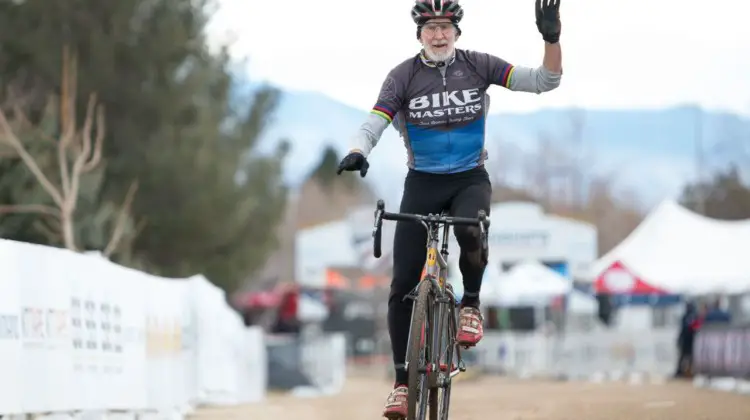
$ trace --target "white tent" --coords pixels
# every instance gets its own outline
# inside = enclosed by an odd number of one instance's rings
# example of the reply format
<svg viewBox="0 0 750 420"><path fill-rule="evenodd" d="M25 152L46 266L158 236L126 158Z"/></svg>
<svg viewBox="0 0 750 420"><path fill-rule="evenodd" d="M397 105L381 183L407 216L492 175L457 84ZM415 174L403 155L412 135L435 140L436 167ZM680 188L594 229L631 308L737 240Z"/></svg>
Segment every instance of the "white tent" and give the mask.
<svg viewBox="0 0 750 420"><path fill-rule="evenodd" d="M489 272L486 280L483 284L481 299L483 303L493 305L545 305L554 297L566 294L573 288L571 282L556 272L537 262L525 262L515 266L506 274L501 274L494 270Z"/></svg>
<svg viewBox="0 0 750 420"><path fill-rule="evenodd" d="M596 314L598 309L598 304L596 300L593 296L574 289L568 294L567 311L574 314Z"/></svg>
<svg viewBox="0 0 750 420"><path fill-rule="evenodd" d="M750 247L750 220L740 221L723 221L707 218L687 210L672 200L666 200L659 205L624 241L593 264L590 275L594 279L618 260L635 274L654 286L675 293L699 294L710 293L738 293L750 290L750 267L748 263L748 251Z"/></svg>

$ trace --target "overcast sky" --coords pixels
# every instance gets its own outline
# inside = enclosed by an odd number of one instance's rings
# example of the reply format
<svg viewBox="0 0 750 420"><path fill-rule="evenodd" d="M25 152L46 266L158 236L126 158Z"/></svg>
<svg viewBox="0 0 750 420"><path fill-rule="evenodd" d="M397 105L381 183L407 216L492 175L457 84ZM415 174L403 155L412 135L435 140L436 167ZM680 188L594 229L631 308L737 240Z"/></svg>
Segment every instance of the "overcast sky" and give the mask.
<svg viewBox="0 0 750 420"><path fill-rule="evenodd" d="M493 110L518 111L573 105L588 107L655 107L688 102L699 103L703 106L750 114L750 29L747 25L750 3L738 0L687 1L665 0L562 0L564 75L562 86L556 92L539 96L526 94L503 94L493 101ZM248 58L250 76L292 89L318 91L362 110L371 108L384 77L391 68L419 50L409 12L411 0L326 0L319 2L298 0L276 1L218 0L222 4L209 29L214 42L233 40L233 54L237 59ZM533 0L490 1L484 0L461 0L466 12L462 27L464 34L456 46L494 54L516 65L536 66L542 62L542 41L534 23Z"/></svg>

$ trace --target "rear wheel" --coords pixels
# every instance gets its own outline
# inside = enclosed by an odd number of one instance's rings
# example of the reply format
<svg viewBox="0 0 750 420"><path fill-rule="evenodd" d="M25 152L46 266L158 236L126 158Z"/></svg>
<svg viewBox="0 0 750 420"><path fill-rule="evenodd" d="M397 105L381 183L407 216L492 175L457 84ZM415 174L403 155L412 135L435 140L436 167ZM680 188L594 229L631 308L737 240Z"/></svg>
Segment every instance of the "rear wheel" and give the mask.
<svg viewBox="0 0 750 420"><path fill-rule="evenodd" d="M424 420L426 416L428 397L428 377L426 369L429 358L429 347L432 331L430 323L430 309L428 304L432 286L431 281L421 281L418 288L418 292L411 321L409 351L407 355L408 367L408 385L409 389L408 400L407 420Z"/></svg>

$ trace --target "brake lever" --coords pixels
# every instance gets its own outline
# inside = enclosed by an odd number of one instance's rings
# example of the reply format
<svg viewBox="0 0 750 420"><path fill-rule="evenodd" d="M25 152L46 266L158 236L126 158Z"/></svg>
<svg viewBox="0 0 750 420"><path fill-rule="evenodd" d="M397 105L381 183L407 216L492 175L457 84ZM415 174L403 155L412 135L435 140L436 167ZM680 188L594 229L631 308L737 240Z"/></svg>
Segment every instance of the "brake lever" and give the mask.
<svg viewBox="0 0 750 420"><path fill-rule="evenodd" d="M480 236L482 251L482 259L484 264L488 264L488 236L486 226L487 218L486 213L481 209L478 216L480 221L479 226L480 232Z"/></svg>
<svg viewBox="0 0 750 420"><path fill-rule="evenodd" d="M381 198L377 203L376 208L374 215L374 222L372 236L374 238L382 227L382 218L385 210L385 206L384 202Z"/></svg>
<svg viewBox="0 0 750 420"><path fill-rule="evenodd" d="M383 200L378 200L378 201L375 213L375 221L372 234L373 240L373 256L376 258L380 258L382 254L381 246L382 236L382 222L385 209Z"/></svg>
<svg viewBox="0 0 750 420"><path fill-rule="evenodd" d="M383 210L377 209L375 212L374 219L375 219L372 232L372 237L374 238L377 234L382 223L382 220Z"/></svg>
<svg viewBox="0 0 750 420"><path fill-rule="evenodd" d="M482 210L480 210L478 216L479 220L479 224L480 234L483 239L485 239L487 235L486 228L486 222L487 218L486 213Z"/></svg>

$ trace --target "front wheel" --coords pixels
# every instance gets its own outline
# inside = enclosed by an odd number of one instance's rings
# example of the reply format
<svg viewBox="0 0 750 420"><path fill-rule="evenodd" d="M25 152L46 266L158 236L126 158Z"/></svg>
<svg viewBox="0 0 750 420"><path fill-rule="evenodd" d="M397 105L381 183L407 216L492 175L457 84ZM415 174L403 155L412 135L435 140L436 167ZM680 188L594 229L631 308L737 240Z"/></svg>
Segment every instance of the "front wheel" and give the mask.
<svg viewBox="0 0 750 420"><path fill-rule="evenodd" d="M426 416L428 399L428 377L426 368L429 358L429 349L432 331L429 321L429 308L428 303L432 285L431 281L423 281L419 284L417 297L412 315L410 333L409 350L407 354L408 368L408 385L409 389L408 398L407 420L424 420Z"/></svg>
<svg viewBox="0 0 750 420"><path fill-rule="evenodd" d="M445 352L445 362L447 366L447 383L442 390L440 405L440 420L448 420L448 415L450 407L450 402L452 379L450 376L455 366L458 367L458 359L455 354L457 333L458 315L454 305L445 311L446 332L445 341L446 345Z"/></svg>
<svg viewBox="0 0 750 420"><path fill-rule="evenodd" d="M436 383L436 387L430 390L430 420L448 420L448 414L450 406L450 400L452 379L451 375L457 363L454 351L456 347L456 317L455 304L449 304L447 305L440 305L437 312L440 319L436 321L440 327L438 348L434 350L437 356L432 360L435 360L440 368ZM451 299L455 299L451 286L447 285L447 293Z"/></svg>

